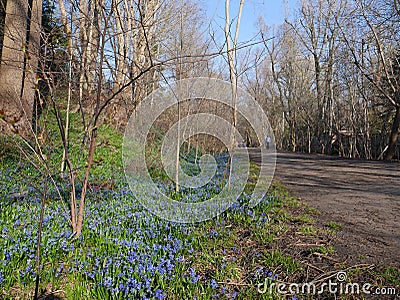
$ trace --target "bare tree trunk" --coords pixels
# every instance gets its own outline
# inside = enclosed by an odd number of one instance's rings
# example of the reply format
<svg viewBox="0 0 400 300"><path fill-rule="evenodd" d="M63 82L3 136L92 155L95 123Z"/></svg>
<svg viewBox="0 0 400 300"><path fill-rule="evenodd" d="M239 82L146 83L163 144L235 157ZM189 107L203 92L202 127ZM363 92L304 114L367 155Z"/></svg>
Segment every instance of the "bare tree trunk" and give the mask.
<svg viewBox="0 0 400 300"><path fill-rule="evenodd" d="M88 157L84 179L82 186L81 196L80 200L78 218L77 216L76 231L76 235L78 236L81 234L83 225L83 219L85 203L85 199L86 197L89 177L90 171L93 161L94 153L96 145L97 129L96 127L92 129L90 141L89 152Z"/></svg>
<svg viewBox="0 0 400 300"><path fill-rule="evenodd" d="M63 0L58 1L60 12L61 18L61 22L64 28L67 37L68 47L67 45L69 61L68 63L69 67L68 82L67 110L66 114L65 135L65 140L67 141L66 146L68 145L69 121L70 106L72 93L72 66L73 54L72 35L71 28L68 22L65 6ZM61 165L61 172L64 172L65 168L65 162L67 153L67 149L65 146L63 150L63 155Z"/></svg>
<svg viewBox="0 0 400 300"><path fill-rule="evenodd" d="M115 1L113 5L115 17L115 22L117 38L117 44L115 47L114 53L116 53L116 59L115 57L116 67L116 79L115 84L117 85L116 89L117 89L124 84L124 76L126 73L127 68L126 63L127 62L126 57L126 46L125 41L126 33L124 32L123 21L124 23L123 16L123 10L121 7L122 3L120 1L112 0ZM127 19L131 21L131 16Z"/></svg>
<svg viewBox="0 0 400 300"><path fill-rule="evenodd" d="M226 16L225 23L225 37L227 45L227 54L229 67L229 71L232 89L232 95L233 117L233 126L236 127L237 123L237 75L235 63L235 55L237 46L237 42L240 25L241 17L244 1L244 0L240 1L238 16L233 44L233 48L231 44L231 39L229 27L230 23L229 10L230 0L226 0L225 5L225 12ZM230 162L229 166L228 187L230 187L231 178L232 174L232 165L233 157L231 153L229 157ZM230 151L234 151L235 145L235 138L234 129L231 132L231 147Z"/></svg>
<svg viewBox="0 0 400 300"><path fill-rule="evenodd" d="M33 115L35 88L37 84L36 71L38 64L38 59L40 43L40 37L41 15L42 8L41 1L37 0L24 1L12 0L8 0L6 6L6 13L4 25L4 33L0 66L0 109L4 115L0 120L0 132L18 132L23 135L29 135L31 131L31 126Z"/></svg>
<svg viewBox="0 0 400 300"><path fill-rule="evenodd" d="M67 141L66 146L68 146L69 125L70 107L71 103L72 89L72 84L71 86L72 80L72 52L69 56L69 60L68 64L69 66L68 85L67 106L66 112L65 131L65 140ZM65 161L68 149L66 148L68 147L64 147L61 165L61 172L64 172L65 168Z"/></svg>
<svg viewBox="0 0 400 300"><path fill-rule="evenodd" d="M384 159L387 160L392 160L395 152L397 140L398 140L400 124L400 105L396 107L395 116L392 124L391 133L389 139L388 147L385 153Z"/></svg>
<svg viewBox="0 0 400 300"><path fill-rule="evenodd" d="M90 140L89 151L87 160L86 165L86 169L82 186L82 190L80 199L79 210L77 218L76 231L77 236L81 235L83 224L84 212L87 189L89 181L89 176L93 161L95 149L96 147L97 129L98 124L97 123L101 110L102 87L102 83L104 74L103 72L102 65L104 63L104 59L106 48L107 29L110 15L107 15L105 11L103 11L101 17L105 18L104 19L104 27L102 31L98 33L101 43L99 43L99 61L100 67L98 70L97 86L96 97L96 101L92 118L91 125L92 127L87 129L90 130ZM99 27L94 29L99 30Z"/></svg>

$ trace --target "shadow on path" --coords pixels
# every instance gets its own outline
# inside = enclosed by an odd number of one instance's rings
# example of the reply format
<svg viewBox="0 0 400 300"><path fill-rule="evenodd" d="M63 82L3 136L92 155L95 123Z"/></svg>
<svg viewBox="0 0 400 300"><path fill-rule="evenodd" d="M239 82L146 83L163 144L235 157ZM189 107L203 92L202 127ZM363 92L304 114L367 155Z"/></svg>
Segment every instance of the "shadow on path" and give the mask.
<svg viewBox="0 0 400 300"><path fill-rule="evenodd" d="M289 153L278 153L276 169L274 179L283 183L294 194L320 211L319 220L325 224L334 221L343 225L342 229L338 234L339 239L336 244L336 251L347 256L350 261L362 262L400 264L400 162L384 162L346 159L330 156ZM260 152L255 149L249 149L251 159L256 163L260 163Z"/></svg>

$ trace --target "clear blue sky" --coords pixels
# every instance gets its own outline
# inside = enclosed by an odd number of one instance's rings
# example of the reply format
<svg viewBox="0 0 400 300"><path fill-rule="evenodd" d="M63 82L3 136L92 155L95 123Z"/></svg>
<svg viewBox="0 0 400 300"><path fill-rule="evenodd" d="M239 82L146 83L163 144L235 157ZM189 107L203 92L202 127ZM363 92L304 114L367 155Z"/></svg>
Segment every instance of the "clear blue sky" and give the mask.
<svg viewBox="0 0 400 300"><path fill-rule="evenodd" d="M277 26L283 23L286 14L290 14L297 2L297 0L245 0L243 8L241 23L239 34L239 42L245 42L250 40L258 33L257 22L259 17L262 16L265 22L270 26ZM223 31L225 19L225 0L203 0L201 1L209 19L211 19L211 26L219 39L223 39ZM230 7L230 18L232 19L237 17L240 0L231 0Z"/></svg>

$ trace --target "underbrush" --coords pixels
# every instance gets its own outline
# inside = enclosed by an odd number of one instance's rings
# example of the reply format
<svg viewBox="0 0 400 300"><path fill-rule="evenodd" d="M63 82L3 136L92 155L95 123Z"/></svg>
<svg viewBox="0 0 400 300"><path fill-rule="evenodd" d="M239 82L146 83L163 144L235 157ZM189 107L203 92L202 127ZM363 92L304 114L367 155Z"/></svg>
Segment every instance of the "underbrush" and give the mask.
<svg viewBox="0 0 400 300"><path fill-rule="evenodd" d="M177 295L184 295L189 298L198 297L205 299L223 293L233 298L238 293L233 289L217 290L218 282L223 280L224 276L233 275L234 263L230 252L237 251L234 246L238 228L250 226L255 230L258 225L265 224L268 218L266 214L275 197L269 196L254 210L242 205L238 202L216 219L193 225L183 225L162 220L143 209L132 192L125 183L112 179L113 188L105 187L92 187L86 202L84 228L82 235L77 238L72 235L69 223L68 198L69 186L59 178L57 186L63 197L61 201L55 188L50 188L46 197L41 248L42 252L40 274L42 292L68 299L124 299L173 298ZM10 162L2 165L0 176L2 187L2 196L0 218L2 222L0 230L2 254L0 258L0 280L2 295L5 299L29 298L33 295L36 272L35 267L35 255L41 194L44 183L39 173L27 163ZM198 260L217 239L227 252L220 252L219 262L228 264L225 272L219 274L205 273L203 266L203 259ZM215 185L206 192L200 189L197 201L211 197L221 190ZM190 194L195 196L195 190L190 188ZM243 194L240 201L248 196ZM253 272L253 266L248 271Z"/></svg>
<svg viewBox="0 0 400 300"><path fill-rule="evenodd" d="M69 219L69 197L70 187L67 178L54 171L46 196L41 247L40 276L40 290L43 297L66 299L289 299L334 299L328 292L318 295L304 295L297 291L280 293L270 287L277 283L308 282L315 280L321 286L325 275L347 269L348 280L376 278L372 284L398 283L399 269L391 268L378 273L368 266L349 267L336 256L333 243L337 229L341 231L341 225L332 222L323 228L315 222L319 212L290 195L283 185L274 183L258 205L252 208L246 204L251 195L259 174L259 168L251 162L249 178L242 194L225 212L210 220L194 224L180 224L161 219L144 209L137 190L129 188L124 175L121 156L122 136L104 123L99 129L99 138L90 180L82 236L76 237L72 234ZM14 141L2 140L3 150L0 171L0 248L0 299L31 299L34 293L36 272L35 259L40 206L45 180L42 171L33 165L33 161L19 154L19 148L27 146L22 143L17 147ZM225 153L215 155L218 170L208 185L202 188L182 188L177 192L173 183L161 169L157 143L147 151L149 169L154 182L163 187L164 193L173 199L186 202L204 201L219 194L227 183L228 157ZM57 143L57 129L47 124L47 145L43 147L50 169L59 170L63 147ZM82 138L74 128L71 132L71 158L78 167L77 174L82 174L85 164L85 147L78 143ZM202 154L198 149L182 149L182 167L188 175L195 176L200 172L198 161ZM82 188L77 180L78 198Z"/></svg>
<svg viewBox="0 0 400 300"><path fill-rule="evenodd" d="M254 211L244 205L251 192L253 184L249 183L245 191L230 209L216 219L196 224L186 225L165 221L151 214L141 206L134 191L130 190L124 178L121 157L122 136L106 125L99 127L99 138L89 185L89 191L85 207L84 229L81 236L75 237L71 232L68 200L71 187L66 177L54 171L46 196L41 245L40 278L41 293L67 299L130 299L195 297L208 298L216 295L216 281L222 277L204 274L196 259L210 242L207 237L217 238L223 223L228 222L233 226L239 226L242 221L263 223L266 215L260 212L267 210L273 197L268 196ZM40 206L45 180L42 170L36 166L33 156L18 154L21 149L27 154L36 145L28 145L22 141L3 140L2 143L11 149L2 157L0 173L1 190L0 213L1 226L0 287L2 297L6 299L27 299L33 297L36 275L36 248ZM187 202L204 201L218 194L227 182L227 154L216 155L217 173L210 184L202 189L182 188L177 194L171 181L164 174L160 173L158 165L149 168L153 178L159 184L163 184L168 196ZM57 142L57 129L45 123L47 144L41 148L51 170L58 170L62 155L62 147ZM82 174L86 154L84 145L79 146L79 130L71 129L70 134L71 143L70 152L71 161L78 166L77 175ZM198 160L202 153L195 149L186 149L183 153L183 170L192 177L199 174ZM150 148L148 155L150 161L157 162L155 151ZM237 294L234 289L226 289L225 294L233 296ZM76 192L79 198L81 186L77 180ZM252 166L252 176L257 176L257 167ZM78 116L72 115L72 121Z"/></svg>

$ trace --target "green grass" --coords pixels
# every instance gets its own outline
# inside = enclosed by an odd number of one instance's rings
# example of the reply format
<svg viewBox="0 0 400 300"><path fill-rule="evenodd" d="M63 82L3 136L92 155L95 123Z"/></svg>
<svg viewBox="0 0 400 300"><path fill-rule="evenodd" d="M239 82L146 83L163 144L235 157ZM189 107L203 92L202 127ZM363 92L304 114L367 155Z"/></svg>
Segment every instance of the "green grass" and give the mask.
<svg viewBox="0 0 400 300"><path fill-rule="evenodd" d="M304 215L300 216L295 220L301 223L310 224L316 223L315 222L315 220L309 216L307 215Z"/></svg>
<svg viewBox="0 0 400 300"><path fill-rule="evenodd" d="M306 212L308 215L313 216L318 216L320 213L318 209L311 207L307 207Z"/></svg>
<svg viewBox="0 0 400 300"><path fill-rule="evenodd" d="M341 230L342 228L342 224L337 223L332 221L329 222L325 225L331 229L336 230Z"/></svg>
<svg viewBox="0 0 400 300"><path fill-rule="evenodd" d="M250 211L236 212L228 212L218 219L211 220L196 227L193 233L194 245L197 250L192 259L195 267L201 275L199 282L189 290L181 283L176 283L180 288L171 290L177 295L187 292L190 297L195 296L199 299L208 299L212 297L223 298L222 290L228 296L238 292L238 299L266 299L270 296L274 299L279 299L278 295L261 295L257 290L257 285L270 277L279 278L285 278L301 271L301 264L290 257L276 250L271 251L266 245L273 242L276 237L286 230L285 222L288 220L285 211L280 208L286 203L286 199L278 196L280 187L273 186L271 190L275 197L270 203L262 203ZM204 283L212 279L216 280L220 289L218 293L209 286L204 288ZM256 275L254 271L261 268L267 273ZM262 220L261 223L254 220Z"/></svg>
<svg viewBox="0 0 400 300"><path fill-rule="evenodd" d="M45 227L43 239L44 251L42 263L41 288L49 284L65 299L125 299L121 294L112 295L101 283L104 278L98 274L93 278L82 271L70 272L68 268L74 268L78 262L88 263L88 270L95 273L96 257L100 258L99 265L104 267L109 257L117 258L129 254L133 250L117 242L123 240L142 242L136 251L142 256L146 256L147 245L171 246L167 238L183 241L186 246L175 254L180 257L180 263L174 265L172 275L152 274L151 290L161 289L168 299L229 299L234 296L238 299L287 299L275 293L260 294L257 290L258 284L295 280L308 276L308 270L299 258L277 244L277 240L289 232L300 233L300 238L315 238L324 231L333 234L342 228L341 224L329 221L323 229L318 227L317 218L320 212L291 196L284 185L275 183L270 188L266 198L253 208L243 205L226 211L216 218L198 224L183 226L164 221L148 213L135 202L135 193L127 193L121 158L122 135L105 123L98 127L97 145L90 180L90 188L98 187L98 191L90 190L87 201L87 212L82 239L66 238L67 245L74 248L64 251L60 245L61 241L49 242L55 232L58 236L70 229L66 222L60 222L63 213L62 202L57 200L54 193L47 199L45 216L50 218ZM0 235L11 236L19 247L6 266L0 266L0 270L5 279L0 285L0 290L4 299L29 298L34 288L34 281L32 277L20 275L34 262L35 232L31 234L32 239L28 240L23 231L28 228L37 229L38 206L34 202L24 201L22 197L15 197L10 200L0 201ZM0 151L0 174L3 178L0 199L9 199L10 194L30 195L32 187L40 191L43 177L32 164L20 156L16 142L27 151L25 143L2 137ZM64 203L68 206L68 193L67 180L59 175L62 153L58 130L54 123L54 117L49 111L40 126L45 135L41 145L55 179L60 184ZM87 155L87 145L83 144L82 128L79 114L71 114L70 146L69 150L71 160L75 166L78 186L85 168ZM160 165L159 154L160 141L157 140L146 148L149 168L152 178L167 182L168 178ZM122 284L128 275L138 280L144 275L134 269L130 272L125 269L126 262L121 266L113 265L107 275ZM243 193L249 196L254 188L260 169L251 162L249 178ZM392 267L384 270L379 276L391 284L399 284L399 269ZM309 249L308 254L317 253L332 256L335 252L330 244ZM161 248L149 259L155 264L170 256L168 250ZM196 149L183 150L188 160L194 160ZM2 249L12 249L12 239L0 241ZM189 164L185 167L192 175L199 171L195 165ZM168 196L181 200L181 193L172 193ZM130 265L138 267L140 258L136 258ZM0 253L0 262L6 260L6 253ZM28 157L35 163L34 154ZM5 234L4 226L11 232ZM18 220L24 223L15 226Z"/></svg>
<svg viewBox="0 0 400 300"><path fill-rule="evenodd" d="M285 221L290 218L283 207L294 203L292 199L285 204L285 197L279 194L280 187L276 186L271 191L269 201L264 201L253 209L243 206L235 210L228 211L215 219L189 227L183 232L179 227L171 228L160 235L171 233L178 238L191 243L192 250L181 252L185 261L174 268L173 280L155 279L153 289L160 288L167 294L169 299L195 298L204 299L227 297L237 294L237 299L250 299L259 297L257 285L266 275L254 276L255 269L262 267L270 272L279 271L279 276L288 276L290 272L297 272L297 264L288 257L276 252L271 255L265 244L270 243L285 230ZM107 242L112 236L121 239L128 237L126 232L119 233L101 230L113 224L98 225L98 229L88 229L92 218L86 217L84 225L83 240L70 240L75 250L61 251L59 243L53 247L45 247L45 251L41 279L41 290L45 289L46 285L51 284L53 290L62 291L58 294L66 299L106 299L111 298L109 291L98 285L101 278L90 279L80 272L67 272L69 268L74 267L74 260L87 256L91 252L100 257L118 255L125 250ZM117 190L125 185L122 167L121 153L122 135L116 132L105 123L98 128L97 148L94 157L90 180L90 186L94 185ZM39 188L43 178L33 164L21 159L15 146L14 140L3 143L8 154L2 157L1 171L9 174L14 180L3 185L2 196L7 197L11 192L23 194L33 186ZM18 275L35 262L23 256L14 257L3 273L7 280L0 287L5 299L18 297L27 298L34 290L34 278ZM117 198L108 192L90 193L87 200L87 210L107 211L108 217L115 222L129 222L125 224L119 224L120 228L129 228L133 225L123 217L129 204L130 198ZM68 181L58 176L63 149L59 141L58 129L54 125L54 117L49 113L41 127L45 133L42 148L55 179L63 185ZM77 186L84 172L87 155L87 145L82 144L81 128L79 124L79 115L71 113L71 124L75 124L70 131L69 156L76 168ZM17 198L14 204L1 209L0 220L8 220L5 224L12 229L17 217L27 223L27 227L37 228L37 206L28 203L19 203ZM47 199L46 213L57 208L57 212L51 217L54 223L46 225L43 240L46 244L52 232L60 232L59 225L69 232L68 224L57 225L62 211L61 202L56 199ZM245 188L245 193L250 194L255 185L259 170L256 165L252 164L249 181ZM149 168L152 176L158 179L166 179L157 164ZM156 149L149 147L149 161L157 160ZM157 228L164 228L167 222L155 218L154 223ZM191 282L190 275L192 268L200 278L197 282ZM28 247L31 256L34 252L34 235ZM63 195L68 206L68 190L62 190ZM12 232L16 239L22 239L21 232ZM144 229L149 227L148 223L134 225ZM192 160L195 153L191 149L187 156ZM36 163L34 155L30 153L31 162ZM19 189L15 191L15 181L19 182ZM125 211L117 211L117 207L124 207ZM113 274L118 275L118 269L114 269ZM120 295L112 299L122 299Z"/></svg>
<svg viewBox="0 0 400 300"><path fill-rule="evenodd" d="M383 278L384 278L390 283L394 285L400 286L400 268L392 267L387 267L382 273Z"/></svg>
<svg viewBox="0 0 400 300"><path fill-rule="evenodd" d="M303 234L307 236L317 236L318 234L318 229L315 227L311 225L306 225L308 226L304 226L300 228L300 232Z"/></svg>
<svg viewBox="0 0 400 300"><path fill-rule="evenodd" d="M327 254L331 254L335 252L334 248L331 246L319 246L321 247L314 248L310 250L311 255L313 253Z"/></svg>

